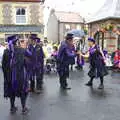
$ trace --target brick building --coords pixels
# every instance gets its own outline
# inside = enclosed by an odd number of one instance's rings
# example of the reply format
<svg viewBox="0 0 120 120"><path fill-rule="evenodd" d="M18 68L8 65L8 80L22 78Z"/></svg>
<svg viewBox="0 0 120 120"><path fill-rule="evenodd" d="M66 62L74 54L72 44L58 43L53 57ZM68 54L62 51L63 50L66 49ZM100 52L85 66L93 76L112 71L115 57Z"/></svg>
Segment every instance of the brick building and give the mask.
<svg viewBox="0 0 120 120"><path fill-rule="evenodd" d="M28 37L30 33L35 33L39 35L40 36L42 34L43 30L43 5L44 1L42 0L0 0L0 42L4 42L6 37L9 35L14 34L18 34L22 37L24 36Z"/></svg>
<svg viewBox="0 0 120 120"><path fill-rule="evenodd" d="M109 52L113 52L114 51L119 47L120 47L120 0L106 0L106 1L104 5L91 19L88 23L89 27L89 35L95 37L96 40L99 45L104 49L106 48Z"/></svg>
<svg viewBox="0 0 120 120"><path fill-rule="evenodd" d="M64 38L64 37L66 33L70 30L74 29L78 29L79 30L84 28L84 19L77 13L70 12L56 11L52 10L49 17L47 27L47 37L49 41L54 42L59 42L65 39Z"/></svg>

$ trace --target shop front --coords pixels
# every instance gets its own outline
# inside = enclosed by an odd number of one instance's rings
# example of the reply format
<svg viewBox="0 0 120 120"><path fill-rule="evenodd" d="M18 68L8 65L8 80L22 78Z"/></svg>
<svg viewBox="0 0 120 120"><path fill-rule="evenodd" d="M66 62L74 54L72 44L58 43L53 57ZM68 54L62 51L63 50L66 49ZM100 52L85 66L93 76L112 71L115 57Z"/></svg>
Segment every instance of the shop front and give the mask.
<svg viewBox="0 0 120 120"><path fill-rule="evenodd" d="M29 36L31 33L35 33L36 34L40 37L42 37L43 33L43 26L41 25L31 25L27 26L21 25L3 25L5 26L1 25L0 28L0 43L3 44L6 42L6 38L11 35L14 34L18 34L22 40L22 38L29 38Z"/></svg>

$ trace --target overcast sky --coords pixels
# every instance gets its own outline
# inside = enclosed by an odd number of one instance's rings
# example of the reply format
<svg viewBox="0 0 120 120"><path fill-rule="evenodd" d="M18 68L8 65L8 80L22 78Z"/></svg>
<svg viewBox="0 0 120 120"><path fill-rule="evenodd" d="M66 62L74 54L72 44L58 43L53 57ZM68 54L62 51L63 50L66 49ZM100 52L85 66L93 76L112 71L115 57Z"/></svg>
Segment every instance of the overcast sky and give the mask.
<svg viewBox="0 0 120 120"><path fill-rule="evenodd" d="M93 13L95 12L104 4L105 0L46 0L45 5L55 8L58 10L72 11L76 11L82 13L80 14L85 15L89 13Z"/></svg>
<svg viewBox="0 0 120 120"><path fill-rule="evenodd" d="M92 14L96 13L102 6L104 4L105 0L46 0L45 3L46 8L47 6L51 8L55 8L56 10L65 11L78 12L84 17L85 17ZM45 17L45 21L47 20L48 12L47 10L44 11Z"/></svg>

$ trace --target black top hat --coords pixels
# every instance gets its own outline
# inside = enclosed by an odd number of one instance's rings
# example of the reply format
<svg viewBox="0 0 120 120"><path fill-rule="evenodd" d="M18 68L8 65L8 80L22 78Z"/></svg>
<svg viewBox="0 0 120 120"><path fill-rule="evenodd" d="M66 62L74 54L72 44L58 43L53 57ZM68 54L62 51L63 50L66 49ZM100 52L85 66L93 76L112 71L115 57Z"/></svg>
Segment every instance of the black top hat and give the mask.
<svg viewBox="0 0 120 120"><path fill-rule="evenodd" d="M67 33L66 38L66 40L70 40L73 39L73 34L71 33Z"/></svg>
<svg viewBox="0 0 120 120"><path fill-rule="evenodd" d="M31 34L30 37L30 39L35 40L36 40L37 36L37 34Z"/></svg>
<svg viewBox="0 0 120 120"><path fill-rule="evenodd" d="M10 42L14 43L17 42L18 38L19 39L18 35L12 35L8 37L7 40L8 44Z"/></svg>
<svg viewBox="0 0 120 120"><path fill-rule="evenodd" d="M88 41L95 43L95 39L91 37L90 38L89 36Z"/></svg>
<svg viewBox="0 0 120 120"><path fill-rule="evenodd" d="M41 42L41 39L40 38L36 38L36 42L39 43Z"/></svg>

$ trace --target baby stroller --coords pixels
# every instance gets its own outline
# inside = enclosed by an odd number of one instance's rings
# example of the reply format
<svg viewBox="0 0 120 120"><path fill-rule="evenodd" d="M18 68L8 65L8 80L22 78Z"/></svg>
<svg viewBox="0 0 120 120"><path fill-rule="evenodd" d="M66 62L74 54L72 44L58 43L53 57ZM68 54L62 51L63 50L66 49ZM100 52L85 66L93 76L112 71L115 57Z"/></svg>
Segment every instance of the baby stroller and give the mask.
<svg viewBox="0 0 120 120"><path fill-rule="evenodd" d="M57 46L53 46L53 52L52 52L50 57L46 60L46 73L49 74L51 73L49 72L53 72L51 71L56 72L57 72L57 60L58 50Z"/></svg>
<svg viewBox="0 0 120 120"><path fill-rule="evenodd" d="M46 73L49 74L53 71L54 72L56 72L56 64L57 62L55 57L54 59L54 56L49 57L51 58L46 59Z"/></svg>
<svg viewBox="0 0 120 120"><path fill-rule="evenodd" d="M112 59L112 55L108 54L108 51L107 50L103 50L104 58L105 56L105 61L104 61L107 69L110 70L111 70L113 66Z"/></svg>
<svg viewBox="0 0 120 120"><path fill-rule="evenodd" d="M111 58L112 60L111 55L107 55L106 58L105 62L106 64L107 69L110 70L113 68L113 64Z"/></svg>

